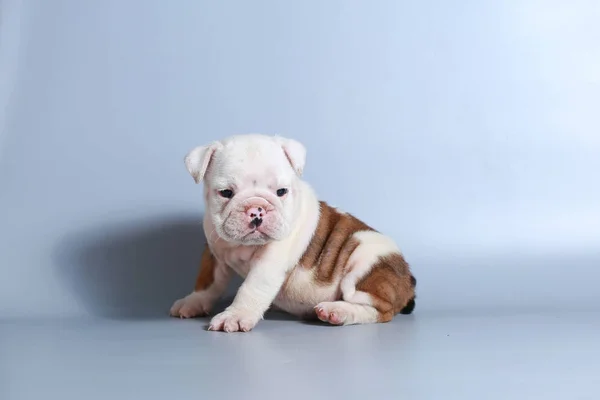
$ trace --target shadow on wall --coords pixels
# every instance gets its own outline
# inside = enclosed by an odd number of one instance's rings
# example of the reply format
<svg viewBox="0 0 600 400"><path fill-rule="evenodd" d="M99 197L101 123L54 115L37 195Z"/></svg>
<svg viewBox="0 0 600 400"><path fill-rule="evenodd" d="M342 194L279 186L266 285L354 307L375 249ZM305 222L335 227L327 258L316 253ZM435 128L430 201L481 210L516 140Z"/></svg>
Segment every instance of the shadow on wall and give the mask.
<svg viewBox="0 0 600 400"><path fill-rule="evenodd" d="M91 315L115 319L167 317L170 306L177 299L189 293L193 288L205 239L200 218L196 215L166 216L101 225L87 230L69 234L57 247L54 260L61 278L72 290L82 304Z"/></svg>
<svg viewBox="0 0 600 400"><path fill-rule="evenodd" d="M197 214L159 216L102 224L68 234L55 249L53 261L59 277L90 315L113 319L143 319L168 318L172 302L192 292L205 240L201 222L202 217ZM597 267L600 257L597 250L590 254L530 255L520 252L505 254L424 255L411 257L411 262L417 266L418 288L417 314L476 313L483 312L488 314L493 310L530 310L598 309L597 279L582 279L582 277L598 277ZM241 281L239 277L233 280L228 291L212 312L217 312L229 305ZM272 310L265 318L286 320L295 319L287 314ZM544 284L539 284L541 276Z"/></svg>

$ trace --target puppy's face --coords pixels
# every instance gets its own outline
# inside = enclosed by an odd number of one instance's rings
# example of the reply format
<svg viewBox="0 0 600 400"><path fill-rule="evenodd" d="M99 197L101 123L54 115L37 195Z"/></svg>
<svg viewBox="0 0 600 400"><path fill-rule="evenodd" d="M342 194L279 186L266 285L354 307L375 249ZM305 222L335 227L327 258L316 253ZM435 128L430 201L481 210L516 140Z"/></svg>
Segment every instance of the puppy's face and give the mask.
<svg viewBox="0 0 600 400"><path fill-rule="evenodd" d="M204 181L205 190L206 212L211 219L217 234L223 239L232 243L247 245L261 245L284 238L289 234L294 221L300 196L299 180L305 161L305 148L299 143L290 139L260 135L240 135L194 149L186 157L186 167L197 182Z"/></svg>

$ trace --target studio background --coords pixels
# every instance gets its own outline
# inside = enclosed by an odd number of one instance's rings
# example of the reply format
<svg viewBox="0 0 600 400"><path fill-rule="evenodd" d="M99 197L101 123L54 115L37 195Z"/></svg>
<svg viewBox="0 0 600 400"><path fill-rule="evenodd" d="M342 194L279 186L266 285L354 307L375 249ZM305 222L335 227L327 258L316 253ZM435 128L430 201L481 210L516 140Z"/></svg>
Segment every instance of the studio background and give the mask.
<svg viewBox="0 0 600 400"><path fill-rule="evenodd" d="M419 281L416 315L591 309L600 307L600 185L597 178L600 170L600 30L597 1L476 1L278 2L136 1L2 0L0 34L0 318L65 317L166 318L171 302L191 291L203 240L200 223L203 210L201 191L184 169L183 156L193 147L236 133L257 132L289 136L303 142L308 149L306 177L323 199L363 219L399 242Z"/></svg>

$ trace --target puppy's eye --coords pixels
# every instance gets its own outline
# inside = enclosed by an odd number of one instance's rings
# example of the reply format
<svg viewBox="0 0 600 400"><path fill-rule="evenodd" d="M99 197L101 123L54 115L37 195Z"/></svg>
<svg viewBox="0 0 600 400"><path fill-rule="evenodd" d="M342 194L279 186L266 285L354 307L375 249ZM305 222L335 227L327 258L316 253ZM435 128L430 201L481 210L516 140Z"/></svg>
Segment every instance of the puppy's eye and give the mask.
<svg viewBox="0 0 600 400"><path fill-rule="evenodd" d="M220 190L219 193L222 197L229 199L233 197L233 191L228 189L224 189L226 190Z"/></svg>
<svg viewBox="0 0 600 400"><path fill-rule="evenodd" d="M276 193L277 195L277 196L281 197L288 193L288 189L284 188L279 188L281 189L278 189Z"/></svg>

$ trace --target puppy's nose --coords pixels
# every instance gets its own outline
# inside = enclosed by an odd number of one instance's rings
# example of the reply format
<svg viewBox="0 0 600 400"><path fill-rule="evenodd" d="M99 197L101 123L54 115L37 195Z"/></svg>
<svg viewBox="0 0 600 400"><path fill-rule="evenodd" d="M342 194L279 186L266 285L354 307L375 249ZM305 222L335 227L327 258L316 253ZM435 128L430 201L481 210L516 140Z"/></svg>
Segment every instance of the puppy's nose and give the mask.
<svg viewBox="0 0 600 400"><path fill-rule="evenodd" d="M252 220L257 219L255 218L262 219L266 214L266 210L262 207L258 207L254 206L256 207L249 207L246 211L246 215Z"/></svg>
<svg viewBox="0 0 600 400"><path fill-rule="evenodd" d="M261 225L263 221L263 217L266 215L266 211L263 207L257 206L252 206L254 207L250 207L246 210L246 214L250 222L251 229L252 228L257 228Z"/></svg>

